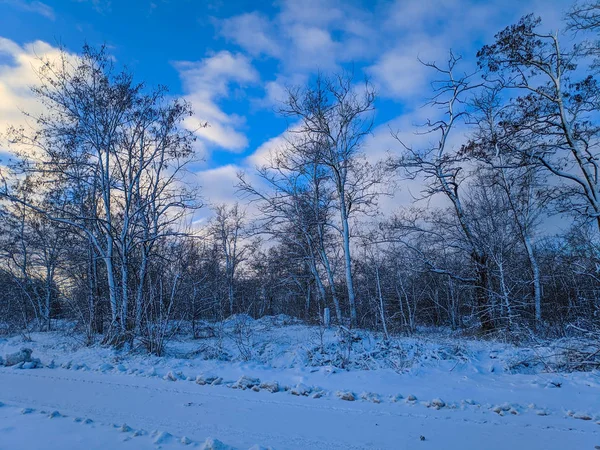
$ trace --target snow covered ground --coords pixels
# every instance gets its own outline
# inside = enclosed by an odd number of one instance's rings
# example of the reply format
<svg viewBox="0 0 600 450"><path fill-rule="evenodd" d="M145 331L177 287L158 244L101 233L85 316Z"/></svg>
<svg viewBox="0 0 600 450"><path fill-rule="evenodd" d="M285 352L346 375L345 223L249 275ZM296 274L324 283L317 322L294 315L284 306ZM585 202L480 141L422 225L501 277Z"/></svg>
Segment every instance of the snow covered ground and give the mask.
<svg viewBox="0 0 600 450"><path fill-rule="evenodd" d="M600 374L596 372L556 372L553 368L565 365L559 358L549 365L554 348L519 348L498 342L461 340L447 336L399 338L387 344L371 334L361 333L357 336L295 324L280 318L228 323L213 336L195 340L181 338L170 343L164 358L138 353L120 353L108 348L81 346L76 334L66 338L64 333L37 333L26 343L20 336L0 340L0 356L28 346L46 367L31 370L0 366L0 449L159 448L222 448L216 439L233 448L321 449L381 448L388 449L594 449L600 445Z"/></svg>

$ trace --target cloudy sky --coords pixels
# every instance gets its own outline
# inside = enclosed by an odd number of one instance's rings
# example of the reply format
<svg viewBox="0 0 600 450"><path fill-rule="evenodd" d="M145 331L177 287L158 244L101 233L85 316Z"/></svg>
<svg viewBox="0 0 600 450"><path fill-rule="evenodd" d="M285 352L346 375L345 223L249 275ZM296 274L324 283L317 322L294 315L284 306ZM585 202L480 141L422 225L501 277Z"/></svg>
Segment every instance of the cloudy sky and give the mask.
<svg viewBox="0 0 600 450"><path fill-rule="evenodd" d="M228 201L234 197L235 174L239 169L250 170L265 150L276 144L287 123L274 113L286 86L304 83L318 71L329 73L352 67L357 76L368 76L378 91L376 127L365 148L373 159L394 148L390 128L409 136L424 118L422 106L431 92L428 84L432 73L417 60L444 61L450 48L465 58L465 72L474 65L474 54L481 45L491 41L495 33L524 14L534 12L543 16L545 29L556 30L570 1L564 0L380 0L282 0L278 1L216 0L60 0L56 1L0 0L0 127L23 120L20 111L36 108L28 87L36 81L32 71L36 56L54 52L59 44L76 54L85 42L94 45L106 44L117 62L132 69L138 78L152 85L163 84L169 87L172 94L186 97L193 103L197 121L208 121L210 126L199 133L199 143L204 162L197 167L197 178L209 200L215 202Z"/></svg>

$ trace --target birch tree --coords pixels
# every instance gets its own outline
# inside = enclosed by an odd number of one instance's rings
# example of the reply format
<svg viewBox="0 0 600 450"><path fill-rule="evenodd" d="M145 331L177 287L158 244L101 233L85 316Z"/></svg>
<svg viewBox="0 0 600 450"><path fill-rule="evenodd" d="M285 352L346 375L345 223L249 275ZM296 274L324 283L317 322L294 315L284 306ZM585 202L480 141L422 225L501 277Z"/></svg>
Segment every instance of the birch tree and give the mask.
<svg viewBox="0 0 600 450"><path fill-rule="evenodd" d="M332 216L334 212L334 192L328 178L328 172L320 163L318 153L310 149L311 142L305 142L300 136L295 136L280 148L270 154L267 162L257 169L258 183L251 184L244 175L240 174L240 189L247 194L251 200L257 203L261 216L256 222L262 233L268 233L283 243L295 245L300 249L314 279L321 299L325 302L327 295L321 273L324 271L338 323L342 323L342 313L336 287L335 275L331 256L332 236Z"/></svg>
<svg viewBox="0 0 600 450"><path fill-rule="evenodd" d="M353 326L357 323L355 291L352 264L352 219L361 213L369 213L375 205L385 179L385 174L377 167L370 164L366 161L363 149L364 139L372 131L375 94L372 86L367 82L362 86L355 86L351 76L344 74L329 78L319 75L313 83L304 88L293 88L288 90L288 98L280 111L295 122L288 132L302 135L306 142L310 143L310 149L315 152L319 164L326 169L327 175L334 185L335 198L338 221L336 227L340 235L343 248L346 286L350 312L350 321Z"/></svg>

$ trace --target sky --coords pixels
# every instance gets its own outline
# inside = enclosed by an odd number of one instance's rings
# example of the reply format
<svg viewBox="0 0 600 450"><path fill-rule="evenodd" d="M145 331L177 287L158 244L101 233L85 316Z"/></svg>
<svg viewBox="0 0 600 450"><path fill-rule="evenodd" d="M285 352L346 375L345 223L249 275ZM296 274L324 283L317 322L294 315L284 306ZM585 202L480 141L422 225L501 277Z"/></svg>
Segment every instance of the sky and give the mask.
<svg viewBox="0 0 600 450"><path fill-rule="evenodd" d="M329 74L351 69L357 78L368 77L378 92L374 131L364 144L371 161L400 149L389 130L393 130L409 139L428 115L422 106L431 95L430 81L433 73L418 60L444 62L450 49L464 58L464 71L475 68L475 53L483 44L491 42L495 33L530 12L541 14L545 30L556 30L570 2L565 0L380 0L282 0L272 1L253 0L62 0L56 1L0 0L0 129L23 120L22 111L38 108L28 89L36 81L32 70L37 56L55 53L59 45L74 53L80 52L84 42L96 47L105 44L117 63L133 71L137 79L151 86L167 85L172 95L190 100L196 114L187 125L195 129L195 123L207 121L210 126L198 132L198 151L203 161L194 167L195 176L207 201L217 203L236 200L236 173L241 170L251 173L268 149L279 144L288 124L276 112L287 87L306 84L318 72ZM386 200L389 208L398 202L398 197ZM0 164L8 156L0 151Z"/></svg>

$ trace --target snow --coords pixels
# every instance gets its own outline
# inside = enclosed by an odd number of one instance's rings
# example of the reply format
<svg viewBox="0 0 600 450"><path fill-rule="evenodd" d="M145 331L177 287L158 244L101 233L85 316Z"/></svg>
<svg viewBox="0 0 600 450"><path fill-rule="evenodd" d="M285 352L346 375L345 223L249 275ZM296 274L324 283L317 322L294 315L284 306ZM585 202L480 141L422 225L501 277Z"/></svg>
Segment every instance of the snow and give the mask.
<svg viewBox="0 0 600 450"><path fill-rule="evenodd" d="M333 329L321 331L282 317L256 320L243 316L224 324L225 336L193 340L181 336L167 346L167 356L161 358L137 352L118 352L107 347L85 347L75 338L56 333L34 333L26 344L21 337L0 339L0 356L17 352L26 345L46 368L0 367L0 440L0 449L153 448L252 448L297 449L313 448L476 449L485 441L487 449L586 449L600 444L600 373L547 371L547 364L525 364L529 355L552 354L551 346L534 349L490 341L467 340L442 335L414 338L399 338L385 344L379 337L361 331L349 346ZM243 345L240 339L251 339L253 359L245 361ZM244 336L234 333L241 320L244 325ZM216 355L214 359L203 359L206 354Z"/></svg>
<svg viewBox="0 0 600 450"><path fill-rule="evenodd" d="M291 394L299 396L305 396L309 395L312 389L306 385L302 383L298 383L295 387L290 390Z"/></svg>

